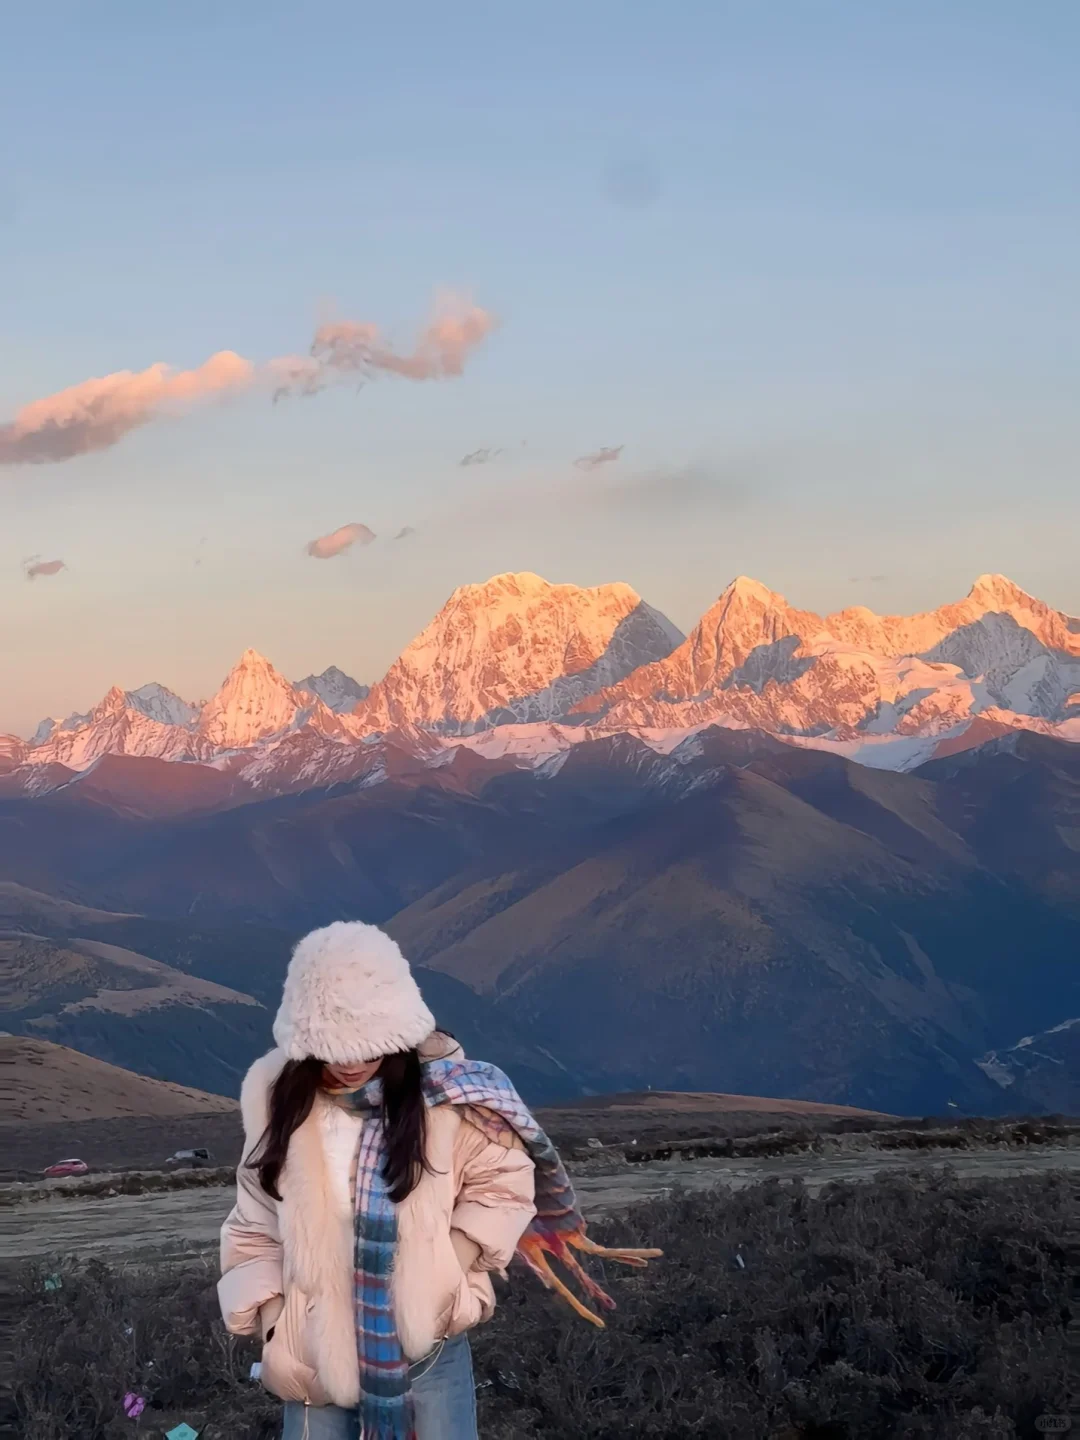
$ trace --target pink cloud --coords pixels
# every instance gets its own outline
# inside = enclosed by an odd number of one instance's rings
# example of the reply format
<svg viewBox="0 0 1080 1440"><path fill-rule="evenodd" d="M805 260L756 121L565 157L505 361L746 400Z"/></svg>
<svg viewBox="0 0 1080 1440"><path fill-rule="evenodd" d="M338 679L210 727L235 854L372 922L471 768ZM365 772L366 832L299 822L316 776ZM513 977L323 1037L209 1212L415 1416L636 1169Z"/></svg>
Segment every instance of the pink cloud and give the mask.
<svg viewBox="0 0 1080 1440"><path fill-rule="evenodd" d="M344 321L323 324L317 329L311 349L311 356L324 371L353 374L368 378L383 372L418 381L458 377L462 374L467 357L494 329L496 322L490 313L454 295L444 295L437 303L435 313L421 332L410 354L400 354L384 341L377 326L367 323Z"/></svg>
<svg viewBox="0 0 1080 1440"><path fill-rule="evenodd" d="M259 366L231 351L219 351L194 370L177 372L161 361L140 372L122 371L85 381L24 406L9 423L0 424L0 465L59 462L115 445L134 429L167 414L181 413L200 402L262 386L271 389L275 401L285 395L312 396L332 384L359 377L362 382L384 372L416 381L456 378L462 374L467 358L496 325L492 314L453 294L442 297L410 353L401 354L383 339L376 324L343 320L319 326L307 356L281 356Z"/></svg>
<svg viewBox="0 0 1080 1440"><path fill-rule="evenodd" d="M356 544L366 546L376 539L375 533L362 523L354 522L340 527L336 530L309 542L306 548L307 553L314 558L327 559L342 553Z"/></svg>
<svg viewBox="0 0 1080 1440"><path fill-rule="evenodd" d="M249 388L255 378L255 366L231 351L221 351L193 370L175 372L165 363L157 363L140 372L122 371L85 381L22 407L11 422L0 426L0 464L43 463L55 462L111 447L131 431L167 412L178 412L204 399Z"/></svg>
<svg viewBox="0 0 1080 1440"><path fill-rule="evenodd" d="M67 568L63 560L57 559L46 561L41 560L37 557L33 557L23 562L23 569L27 580L31 581L40 576L52 576Z"/></svg>

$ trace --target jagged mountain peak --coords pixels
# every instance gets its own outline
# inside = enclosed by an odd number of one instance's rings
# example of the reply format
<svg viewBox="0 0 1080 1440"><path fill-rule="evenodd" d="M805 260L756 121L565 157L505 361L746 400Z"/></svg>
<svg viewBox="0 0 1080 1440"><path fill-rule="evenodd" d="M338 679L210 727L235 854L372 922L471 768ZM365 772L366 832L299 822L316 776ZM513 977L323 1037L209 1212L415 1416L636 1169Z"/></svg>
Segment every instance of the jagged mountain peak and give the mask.
<svg viewBox="0 0 1080 1440"><path fill-rule="evenodd" d="M739 575L730 582L722 592L717 603L733 600L751 601L765 605L788 608L788 603L784 596L772 590L761 582L747 575Z"/></svg>
<svg viewBox="0 0 1080 1440"><path fill-rule="evenodd" d="M456 587L447 602L447 607L465 603L478 604L489 603L497 597L525 598L546 594L554 587L547 580L533 572L502 572L481 582L468 582Z"/></svg>
<svg viewBox="0 0 1080 1440"><path fill-rule="evenodd" d="M703 678L702 664L709 663L712 673L724 678L744 663L754 651L793 636L806 643L821 630L823 621L816 613L794 609L783 596L749 577L741 576L728 585L688 637L685 648L690 656L696 657L693 668L699 679Z"/></svg>
<svg viewBox="0 0 1080 1440"><path fill-rule="evenodd" d="M743 575L731 580L683 642L651 664L638 669L605 691L583 698L576 711L577 718L606 717L612 726L665 727L673 705L707 706L727 686L743 683L758 692L770 679L783 682L797 678L807 664L801 655L802 648L821 634L822 622L817 613L795 610L784 597L753 578Z"/></svg>
<svg viewBox="0 0 1080 1440"><path fill-rule="evenodd" d="M129 693L114 684L89 713L72 715L65 721L46 720L39 725L25 755L27 762L38 770L53 764L84 772L105 756L145 756L174 760L194 758L191 721L197 710L163 687L153 683Z"/></svg>
<svg viewBox="0 0 1080 1440"><path fill-rule="evenodd" d="M468 583L458 588L459 592L464 591L482 592L501 589L522 594L538 592L552 588L552 584L543 577L532 571L507 571L491 576L486 581Z"/></svg>
<svg viewBox="0 0 1080 1440"><path fill-rule="evenodd" d="M370 693L370 687L359 683L335 665L331 665L319 674L312 674L296 682L296 688L318 698L332 711L339 714L348 714Z"/></svg>
<svg viewBox="0 0 1080 1440"><path fill-rule="evenodd" d="M639 666L669 653L682 634L623 582L587 588L552 583L530 572L500 574L481 584L459 587L425 630L405 650L355 713L368 730L396 729L407 723L448 734L465 734L500 723L525 723L563 718L580 697L617 680Z"/></svg>
<svg viewBox="0 0 1080 1440"><path fill-rule="evenodd" d="M98 704L90 711L90 721L98 720L108 715L117 714L127 708L127 694L120 686L113 685Z"/></svg>
<svg viewBox="0 0 1080 1440"><path fill-rule="evenodd" d="M688 637L671 655L578 704L576 718L611 728L677 729L705 723L746 724L779 733L852 739L865 734L936 735L956 730L991 708L1016 714L1018 723L1071 723L1071 697L1080 682L1080 626L1029 595L1004 575L980 575L966 599L912 616L882 616L861 605L825 617L792 608L784 597L744 575L730 583Z"/></svg>
<svg viewBox="0 0 1080 1440"><path fill-rule="evenodd" d="M173 691L157 682L151 682L134 690L125 692L127 704L149 718L165 724L180 725L192 725L199 716L200 707L185 701Z"/></svg>
<svg viewBox="0 0 1080 1440"><path fill-rule="evenodd" d="M229 672L219 690L204 706L198 725L199 734L208 745L227 750L245 748L265 738L284 733L296 723L298 716L308 705L310 699L294 686L258 651L248 648Z"/></svg>
<svg viewBox="0 0 1080 1440"><path fill-rule="evenodd" d="M637 603L640 598L630 585L623 582L609 582L593 587L586 587L564 582L552 582L531 571L499 573L482 582L471 582L457 587L447 603L447 608L466 602L483 605L504 597L513 600L534 600L563 599L572 601L575 596L608 596Z"/></svg>
<svg viewBox="0 0 1080 1440"><path fill-rule="evenodd" d="M950 637L963 628L987 624L992 615L1011 617L1009 622L1030 631L1042 646L1080 657L1080 635L1069 618L1029 594L1005 575L989 573L978 576L964 599L942 605L933 610L907 615L880 615L864 607L852 607L825 617L824 626L836 639L870 653L888 657L917 656L928 658Z"/></svg>
<svg viewBox="0 0 1080 1440"><path fill-rule="evenodd" d="M336 665L331 664L323 671L317 675L313 673L302 682L297 682L302 689L308 681L323 680L333 681L337 683L346 682L354 685L358 683L349 676Z"/></svg>
<svg viewBox="0 0 1080 1440"><path fill-rule="evenodd" d="M245 672L264 672L278 674L271 662L259 651L249 646L243 652L233 667L230 673Z"/></svg>
<svg viewBox="0 0 1080 1440"><path fill-rule="evenodd" d="M979 603L991 604L998 603L1031 605L1032 597L1012 580L1000 573L985 573L976 578L970 589L968 598Z"/></svg>

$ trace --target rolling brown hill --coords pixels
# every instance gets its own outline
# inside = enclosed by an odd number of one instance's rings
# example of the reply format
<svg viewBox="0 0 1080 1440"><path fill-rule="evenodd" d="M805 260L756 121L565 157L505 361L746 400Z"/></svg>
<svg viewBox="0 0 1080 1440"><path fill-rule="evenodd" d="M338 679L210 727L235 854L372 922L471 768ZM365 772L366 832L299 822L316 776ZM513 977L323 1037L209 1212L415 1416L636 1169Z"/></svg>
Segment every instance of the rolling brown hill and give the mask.
<svg viewBox="0 0 1080 1440"><path fill-rule="evenodd" d="M12 932L0 935L0 1003L6 1016L43 1026L55 1023L61 1018L97 1011L129 1016L179 1004L200 1007L211 1005L258 1006L258 1002L250 996L201 978L189 976L167 965L123 947L96 940L72 938L62 942L38 935Z"/></svg>
<svg viewBox="0 0 1080 1440"><path fill-rule="evenodd" d="M67 933L119 918L115 913L78 904L11 882L0 882L0 929L27 931L39 926L45 928L47 933Z"/></svg>
<svg viewBox="0 0 1080 1440"><path fill-rule="evenodd" d="M171 1120L189 1116L234 1113L238 1102L227 1097L156 1080L98 1060L70 1048L26 1037L4 1036L0 1038L0 1063L11 1093L11 1104L0 1117L0 1128L36 1121L46 1124L137 1117Z"/></svg>
<svg viewBox="0 0 1080 1440"><path fill-rule="evenodd" d="M11 929L0 931L0 1011L6 1031L53 1042L162 1080L192 1081L211 1091L236 1091L245 1066L265 1047L270 1018L264 1006L251 995L183 970L107 940L64 934L58 937ZM53 924L65 931L76 921L90 929L109 919L100 912L80 911L61 902L51 910ZM31 894L29 909L35 923L48 922L50 910L40 895ZM13 920L14 896L7 896L8 920Z"/></svg>
<svg viewBox="0 0 1080 1440"><path fill-rule="evenodd" d="M807 1116L823 1118L868 1117L883 1113L853 1107L801 1100L728 1093L650 1090L634 1092L618 1092L608 1095L592 1095L568 1102L548 1113L574 1112L583 1109L606 1112L623 1111L637 1113L645 1111L676 1115L691 1114L700 1116L742 1114L790 1116Z"/></svg>

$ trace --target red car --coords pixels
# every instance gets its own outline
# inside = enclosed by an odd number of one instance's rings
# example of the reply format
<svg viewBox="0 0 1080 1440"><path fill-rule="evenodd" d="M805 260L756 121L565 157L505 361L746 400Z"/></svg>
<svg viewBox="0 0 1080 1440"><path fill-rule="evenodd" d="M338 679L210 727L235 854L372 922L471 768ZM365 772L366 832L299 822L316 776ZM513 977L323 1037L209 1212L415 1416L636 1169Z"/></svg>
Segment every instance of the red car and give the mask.
<svg viewBox="0 0 1080 1440"><path fill-rule="evenodd" d="M89 1168L85 1161L75 1158L71 1158L59 1162L45 1169L44 1174L46 1178L80 1175L88 1173Z"/></svg>

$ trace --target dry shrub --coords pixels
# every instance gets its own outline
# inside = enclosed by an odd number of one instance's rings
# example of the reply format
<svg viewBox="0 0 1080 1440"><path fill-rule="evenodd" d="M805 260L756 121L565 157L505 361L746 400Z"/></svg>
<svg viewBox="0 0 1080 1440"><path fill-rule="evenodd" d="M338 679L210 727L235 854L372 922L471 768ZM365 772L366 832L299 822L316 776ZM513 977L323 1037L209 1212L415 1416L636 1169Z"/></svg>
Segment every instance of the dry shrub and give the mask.
<svg viewBox="0 0 1080 1440"><path fill-rule="evenodd" d="M666 1257L642 1274L612 1270L605 1278L619 1305L603 1332L586 1327L516 1273L493 1322L475 1333L474 1346L484 1440L626 1440L626 1436L738 1440L868 1440L885 1437L999 1440L1032 1434L1039 1414L1065 1414L1066 1332L1069 1316L1068 1249L1080 1198L1080 1178L1059 1174L988 1181L894 1177L831 1187L812 1199L800 1185L772 1182L733 1194L721 1191L641 1204L595 1234L663 1246ZM202 1430L203 1440L268 1440L280 1432L276 1404L246 1378L256 1349L223 1334L210 1271L118 1269L92 1262L64 1270L61 1291L44 1292L41 1272L28 1273L16 1350L16 1396L25 1440L110 1440L122 1436L156 1436L181 1417ZM151 1406L138 1427L118 1415L125 1390L146 1394Z"/></svg>
<svg viewBox="0 0 1080 1440"><path fill-rule="evenodd" d="M1064 1412L1068 1296L1065 1257L1070 1220L1075 1225L1080 1180L1063 1174L994 1181L895 1178L834 1186L811 1199L800 1185L769 1183L731 1195L699 1194L636 1206L627 1221L596 1230L663 1246L666 1258L641 1275L607 1277L620 1306L603 1333L556 1325L550 1309L516 1285L492 1324L476 1336L477 1367L488 1388L489 1440L723 1437L730 1440L804 1436L824 1440L886 1436L1008 1436L1033 1434L1037 1415Z"/></svg>
<svg viewBox="0 0 1080 1440"><path fill-rule="evenodd" d="M114 1440L158 1435L185 1419L207 1440L269 1440L280 1433L279 1405L248 1377L259 1348L225 1333L217 1306L214 1271L209 1267L116 1267L94 1260L57 1269L63 1288L45 1291L45 1269L25 1273L23 1320L16 1334L15 1399L26 1440ZM144 1396L149 1406L137 1425L122 1414L122 1399L128 1391Z"/></svg>

